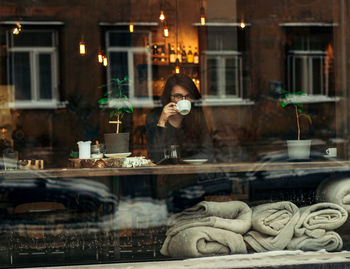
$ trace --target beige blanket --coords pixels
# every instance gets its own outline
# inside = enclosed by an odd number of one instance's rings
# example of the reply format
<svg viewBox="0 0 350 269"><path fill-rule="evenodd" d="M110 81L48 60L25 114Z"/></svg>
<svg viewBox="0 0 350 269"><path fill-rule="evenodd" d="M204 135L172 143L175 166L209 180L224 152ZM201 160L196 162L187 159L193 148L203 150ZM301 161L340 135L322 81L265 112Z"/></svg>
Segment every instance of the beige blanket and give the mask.
<svg viewBox="0 0 350 269"><path fill-rule="evenodd" d="M253 208L252 219L252 230L244 235L244 239L255 251L260 252L274 250L283 250L292 238L294 233L295 226L300 216L299 208L293 203L286 201L281 201L283 202L269 203L260 205Z"/></svg>
<svg viewBox="0 0 350 269"><path fill-rule="evenodd" d="M238 254L243 254L247 253L246 247L242 235L221 229L209 227L193 227L181 231L172 237L167 237L160 251L163 255L175 257L196 257L217 255Z"/></svg>
<svg viewBox="0 0 350 269"><path fill-rule="evenodd" d="M329 202L337 204L343 207L346 211L350 213L350 178L342 178L340 179L327 179L321 182L321 183L318 187L316 193L316 197L317 201L322 202Z"/></svg>
<svg viewBox="0 0 350 269"><path fill-rule="evenodd" d="M305 235L315 238L322 237L327 231L336 229L343 225L346 222L348 215L347 211L339 205L332 203L318 203L313 205L305 207L300 208L301 215L295 227L295 237L299 237Z"/></svg>
<svg viewBox="0 0 350 269"><path fill-rule="evenodd" d="M251 220L252 210L243 202L238 201L222 202L215 202L203 201L191 208L185 210L180 213L174 215L170 220L170 227L166 234L167 236L163 244L161 251L162 254L174 257L191 257L206 256L220 254L246 253L246 246L241 235L249 230L251 226Z"/></svg>
<svg viewBox="0 0 350 269"><path fill-rule="evenodd" d="M324 235L318 238L308 237L310 236L305 235L298 237L293 238L289 243L287 247L288 249L293 250L313 251L317 251L323 249L327 250L328 251L338 251L342 249L343 243L343 242L339 234L333 231L327 231Z"/></svg>
<svg viewBox="0 0 350 269"><path fill-rule="evenodd" d="M251 226L251 221L252 211L246 203L238 201L222 202L213 202L203 201L191 208L187 209L180 213L175 215L171 218L170 222L171 226L167 233L167 236L172 236L182 230L193 227L204 226L219 228L241 234L247 233Z"/></svg>

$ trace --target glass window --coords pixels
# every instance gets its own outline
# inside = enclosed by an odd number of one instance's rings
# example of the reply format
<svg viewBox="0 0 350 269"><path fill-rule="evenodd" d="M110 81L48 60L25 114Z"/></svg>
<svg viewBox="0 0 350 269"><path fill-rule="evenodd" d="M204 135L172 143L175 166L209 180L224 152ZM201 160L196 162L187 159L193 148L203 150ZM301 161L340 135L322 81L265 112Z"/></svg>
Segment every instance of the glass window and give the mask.
<svg viewBox="0 0 350 269"><path fill-rule="evenodd" d="M61 1L0 0L0 268L29 268L51 266L138 268L221 268L225 267L254 268L319 268L350 268L350 73L349 56L350 46L349 23L350 0L248 0Z"/></svg>
<svg viewBox="0 0 350 269"><path fill-rule="evenodd" d="M35 107L39 103L51 102L57 100L58 74L58 64L57 31L23 30L20 34L16 35L9 31L8 34L8 74L9 82L15 86L15 101L17 106L27 104L31 107Z"/></svg>
<svg viewBox="0 0 350 269"><path fill-rule="evenodd" d="M107 44L109 44L107 51L109 57L108 76L108 81L114 78L121 78L128 77L128 85L124 87L125 95L129 97L131 101L137 106L139 102L147 102L152 105L152 73L150 52L151 36L151 32L136 32L132 33L124 31L108 31L106 35L107 39Z"/></svg>
<svg viewBox="0 0 350 269"><path fill-rule="evenodd" d="M291 92L302 91L310 95L319 95L330 96L334 95L334 90L332 81L334 80L334 76L332 64L334 60L332 38L332 27L313 27L301 26L297 28L286 29L286 34L289 42L286 48L287 50L287 76L288 88Z"/></svg>

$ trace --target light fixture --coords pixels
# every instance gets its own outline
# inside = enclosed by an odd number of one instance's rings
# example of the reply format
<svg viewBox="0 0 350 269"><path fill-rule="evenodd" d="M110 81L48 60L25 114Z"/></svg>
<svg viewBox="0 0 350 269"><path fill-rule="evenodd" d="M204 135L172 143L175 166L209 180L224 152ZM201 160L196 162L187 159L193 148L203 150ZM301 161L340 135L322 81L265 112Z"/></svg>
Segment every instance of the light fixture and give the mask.
<svg viewBox="0 0 350 269"><path fill-rule="evenodd" d="M103 66L108 66L108 60L106 56L103 56Z"/></svg>
<svg viewBox="0 0 350 269"><path fill-rule="evenodd" d="M205 16L205 10L203 6L203 0L201 0L200 16L200 22L202 26L205 25L206 21Z"/></svg>
<svg viewBox="0 0 350 269"><path fill-rule="evenodd" d="M103 63L103 55L101 49L99 49L97 57L99 63Z"/></svg>
<svg viewBox="0 0 350 269"><path fill-rule="evenodd" d="M12 33L15 35L17 35L21 32L21 28L22 28L21 24L17 23L16 25L17 26L12 29Z"/></svg>
<svg viewBox="0 0 350 269"><path fill-rule="evenodd" d="M169 35L169 31L166 25L164 27L164 37L168 37Z"/></svg>
<svg viewBox="0 0 350 269"><path fill-rule="evenodd" d="M134 32L134 27L133 23L130 22L129 26L129 30L131 33Z"/></svg>
<svg viewBox="0 0 350 269"><path fill-rule="evenodd" d="M180 68L179 61L177 58L176 60L175 73L178 74L180 73Z"/></svg>
<svg viewBox="0 0 350 269"><path fill-rule="evenodd" d="M166 17L165 16L163 11L162 9L159 17L159 19L162 23L164 21Z"/></svg>
<svg viewBox="0 0 350 269"><path fill-rule="evenodd" d="M82 56L86 54L86 45L84 41L83 42L83 37L79 44L79 52Z"/></svg>
<svg viewBox="0 0 350 269"><path fill-rule="evenodd" d="M240 24L240 26L243 30L246 26L246 25L243 18L242 17Z"/></svg>
<svg viewBox="0 0 350 269"><path fill-rule="evenodd" d="M205 25L206 21L205 16L205 12L203 7L201 7L201 13L200 11L201 15L200 19L201 25Z"/></svg>

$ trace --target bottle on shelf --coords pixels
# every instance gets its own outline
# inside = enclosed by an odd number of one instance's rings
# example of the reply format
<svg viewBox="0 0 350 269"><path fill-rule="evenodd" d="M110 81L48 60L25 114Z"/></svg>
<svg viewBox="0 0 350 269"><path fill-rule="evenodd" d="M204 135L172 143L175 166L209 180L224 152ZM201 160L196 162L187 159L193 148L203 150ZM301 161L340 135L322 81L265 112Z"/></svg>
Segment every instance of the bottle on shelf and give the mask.
<svg viewBox="0 0 350 269"><path fill-rule="evenodd" d="M181 52L180 47L177 47L177 58L179 63L183 62L182 61Z"/></svg>
<svg viewBox="0 0 350 269"><path fill-rule="evenodd" d="M181 55L182 63L186 63L187 61L187 56L185 48L185 47L184 45L181 53Z"/></svg>
<svg viewBox="0 0 350 269"><path fill-rule="evenodd" d="M174 48L174 46L171 46L170 52L169 55L169 62L171 63L175 63L176 61L176 54Z"/></svg>
<svg viewBox="0 0 350 269"><path fill-rule="evenodd" d="M195 64L198 64L199 63L199 59L198 50L196 46L194 54L194 58L193 59Z"/></svg>
<svg viewBox="0 0 350 269"><path fill-rule="evenodd" d="M188 50L187 57L187 62L189 63L193 63L194 61L194 56L191 49L191 47L190 45Z"/></svg>

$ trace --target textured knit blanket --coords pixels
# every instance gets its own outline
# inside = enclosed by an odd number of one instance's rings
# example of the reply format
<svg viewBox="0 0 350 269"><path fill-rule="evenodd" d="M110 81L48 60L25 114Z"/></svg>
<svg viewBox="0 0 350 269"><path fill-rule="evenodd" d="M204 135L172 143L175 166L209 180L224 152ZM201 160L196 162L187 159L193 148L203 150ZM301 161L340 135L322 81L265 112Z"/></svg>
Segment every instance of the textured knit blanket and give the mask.
<svg viewBox="0 0 350 269"><path fill-rule="evenodd" d="M340 179L327 179L321 182L321 183L318 187L316 193L316 197L317 201L322 202L329 202L337 204L343 207L346 211L350 213L350 178L342 178Z"/></svg>
<svg viewBox="0 0 350 269"><path fill-rule="evenodd" d="M173 216L170 221L171 226L167 233L167 236L172 236L182 230L193 227L204 226L219 228L241 234L243 234L249 230L251 226L251 221L252 211L246 203L238 201L222 202L213 202L203 201L191 208L185 210Z"/></svg>
<svg viewBox="0 0 350 269"><path fill-rule="evenodd" d="M190 257L207 256L221 254L246 253L246 247L242 235L250 229L251 225L251 219L252 211L246 203L238 201L222 202L213 202L203 201L192 207L174 215L170 220L170 227L166 234L167 236L163 244L161 251L162 254L174 257Z"/></svg>
<svg viewBox="0 0 350 269"><path fill-rule="evenodd" d="M323 236L327 231L336 229L343 225L347 221L348 213L345 209L338 205L333 203L318 203L313 205L305 207L300 208L300 217L295 227L295 237L299 237L305 235L315 238L319 238Z"/></svg>
<svg viewBox="0 0 350 269"><path fill-rule="evenodd" d="M300 216L299 208L293 203L286 201L281 201L283 202L269 203L260 205L253 208L252 219L252 229L244 235L244 239L255 251L260 252L275 250L283 250L292 238L294 233L295 226Z"/></svg>
<svg viewBox="0 0 350 269"><path fill-rule="evenodd" d="M163 255L175 257L196 257L217 255L240 254L245 254L247 251L242 235L221 229L209 227L192 227L179 232L171 238L167 237L167 238L160 251Z"/></svg>
<svg viewBox="0 0 350 269"><path fill-rule="evenodd" d="M289 243L287 247L290 250L317 251L323 249L327 250L328 251L338 251L342 249L343 243L343 242L339 234L333 231L328 231L323 234L325 235L318 238L315 238L305 235L298 237L293 238Z"/></svg>

